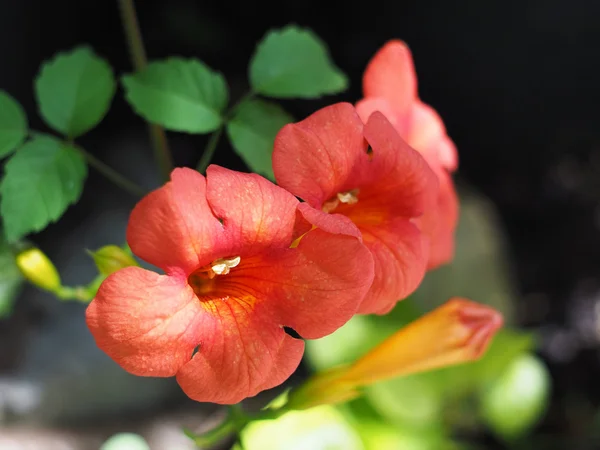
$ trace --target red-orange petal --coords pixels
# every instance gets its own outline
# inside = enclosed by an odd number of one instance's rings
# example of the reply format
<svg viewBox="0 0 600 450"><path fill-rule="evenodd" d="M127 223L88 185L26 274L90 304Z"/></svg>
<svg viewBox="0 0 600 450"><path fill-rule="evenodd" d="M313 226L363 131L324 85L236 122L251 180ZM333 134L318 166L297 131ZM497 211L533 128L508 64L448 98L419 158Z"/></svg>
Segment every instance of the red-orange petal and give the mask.
<svg viewBox="0 0 600 450"><path fill-rule="evenodd" d="M322 204L336 194L354 188L351 174L358 165L365 164L368 160L366 144L363 137L363 124L352 105L348 103L339 103L321 109L302 121L284 126L276 136L273 154L273 168L278 184L314 207L320 208Z"/></svg>
<svg viewBox="0 0 600 450"><path fill-rule="evenodd" d="M456 149L446 133L446 129L442 120L438 113L430 106L418 100L412 105L409 117L406 139L409 144L423 155L428 162L432 165L440 165L449 170L455 170L458 164L458 157Z"/></svg>
<svg viewBox="0 0 600 450"><path fill-rule="evenodd" d="M453 172L458 168L459 160L458 151L455 144L448 136L444 136L441 141L436 144L437 150L438 158L442 166L446 168L448 171Z"/></svg>
<svg viewBox="0 0 600 450"><path fill-rule="evenodd" d="M269 248L289 247L292 240L298 200L288 192L272 183L259 175L238 172L214 165L210 165L207 170L207 196L208 202L214 214L222 220L226 237L230 242L226 247L231 248L235 255L244 256L251 255Z"/></svg>
<svg viewBox="0 0 600 450"><path fill-rule="evenodd" d="M297 206L300 217L297 221L297 229L305 232L310 230L313 226L328 233L335 234L343 234L355 237L362 241L361 232L349 217L339 214L329 214L312 207L306 203L301 203ZM299 223L303 218L304 224Z"/></svg>
<svg viewBox="0 0 600 450"><path fill-rule="evenodd" d="M86 310L86 322L98 346L102 350L128 372L141 376L167 377L175 375L182 365L188 361L198 341L206 315L192 289L187 286L184 279L162 275L137 267L127 267L112 274L102 283L96 296Z"/></svg>
<svg viewBox="0 0 600 450"><path fill-rule="evenodd" d="M415 225L402 218L395 218L377 225L360 227L363 237L363 243L370 250L374 260L374 281L358 310L360 314L384 314L390 311L398 301L407 297L419 286L425 274L428 252L427 242Z"/></svg>
<svg viewBox="0 0 600 450"><path fill-rule="evenodd" d="M380 203L382 207L392 210L395 216L413 217L421 215L436 202L438 189L437 177L423 157L403 140L382 113L374 112L370 117L364 129L364 136L373 149L372 160L363 179L364 188L359 194L359 205L361 200L367 198L369 202L375 202Z"/></svg>
<svg viewBox="0 0 600 450"><path fill-rule="evenodd" d="M363 91L364 97L382 97L387 99L398 112L402 114L406 113L417 97L417 79L412 56L408 47L404 42L397 40L391 40L384 45L375 55L368 64L363 77Z"/></svg>
<svg viewBox="0 0 600 450"><path fill-rule="evenodd" d="M170 182L144 197L132 211L127 230L127 240L134 254L146 261L170 273L178 272L186 276L197 268L208 263L214 259L214 255L227 252L221 248L227 243L224 239L224 229L212 212L206 200L206 179L193 169L179 168L172 172Z"/></svg>
<svg viewBox="0 0 600 450"><path fill-rule="evenodd" d="M369 251L356 237L342 234L330 234L318 228L307 233L300 241L296 248L271 252L257 260L242 266L235 273L235 284L251 286L257 298L269 300L264 305L272 310L279 323L292 328L304 338L315 339L330 334L348 321L356 312L362 300L373 282L373 259Z"/></svg>
<svg viewBox="0 0 600 450"><path fill-rule="evenodd" d="M186 394L195 401L225 404L235 404L264 390L279 385L291 375L300 363L304 348L304 342L291 337L276 323L267 308L258 303L252 303L251 299L238 299L230 298L212 302L211 324L205 328L198 352L177 372L177 381Z"/></svg>
<svg viewBox="0 0 600 450"><path fill-rule="evenodd" d="M440 168L437 172L440 183L440 190L436 207L426 212L423 216L418 219L418 226L425 235L429 237L430 247L427 269L431 270L450 262L454 258L455 242L455 234L458 221L459 201L451 177L445 170Z"/></svg>
<svg viewBox="0 0 600 450"><path fill-rule="evenodd" d="M356 110L359 116L364 123L367 123L369 118L374 112L378 111L384 115L400 135L402 137L406 137L410 123L410 115L403 114L394 109L394 108L388 99L381 97L371 97L360 100L356 105Z"/></svg>

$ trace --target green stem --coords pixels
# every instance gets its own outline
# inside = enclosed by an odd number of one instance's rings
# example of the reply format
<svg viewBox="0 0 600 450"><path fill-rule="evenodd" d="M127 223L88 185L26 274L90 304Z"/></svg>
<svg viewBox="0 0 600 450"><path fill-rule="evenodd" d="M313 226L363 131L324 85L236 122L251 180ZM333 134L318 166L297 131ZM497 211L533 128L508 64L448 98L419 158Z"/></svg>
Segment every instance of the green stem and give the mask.
<svg viewBox="0 0 600 450"><path fill-rule="evenodd" d="M129 48L135 71L142 71L147 65L147 59L142 37L133 0L118 0L120 9L121 17ZM154 150L155 158L165 180L169 179L170 173L173 169L173 163L166 136L165 130L158 125L152 124L148 124L151 142Z"/></svg>
<svg viewBox="0 0 600 450"><path fill-rule="evenodd" d="M147 192L141 187L131 181L107 165L102 162L79 146L74 147L79 151L89 164L91 166L116 185L127 191L132 195L138 197L143 197Z"/></svg>
<svg viewBox="0 0 600 450"><path fill-rule="evenodd" d="M94 295L84 286L77 286L73 287L65 286L61 286L60 289L55 292L55 294L59 299L64 300L72 300L87 304L93 299Z"/></svg>
<svg viewBox="0 0 600 450"><path fill-rule="evenodd" d="M200 160L197 165L197 169L200 173L204 173L211 161L216 149L224 128L226 124L231 118L238 108L243 102L252 98L257 94L253 91L249 91L236 102L223 116L223 124L218 129L213 132L208 141L203 152Z"/></svg>
<svg viewBox="0 0 600 450"><path fill-rule="evenodd" d="M204 173L211 161L218 144L220 138L223 131L223 126L220 126L210 137L204 150L200 160L198 163L197 168L198 172Z"/></svg>
<svg viewBox="0 0 600 450"><path fill-rule="evenodd" d="M186 433L194 442L198 447L202 448L209 447L213 446L221 441L236 431L234 422L228 418L227 420L217 427L207 432L200 435L196 435L192 433L186 432Z"/></svg>
<svg viewBox="0 0 600 450"><path fill-rule="evenodd" d="M215 428L205 433L198 435L185 430L185 432L198 446L203 448L212 446L223 440L226 437L233 434L237 434L239 444L242 445L241 440L241 433L246 426L250 423L257 420L273 420L290 411L284 407L275 410L273 409L266 409L261 411L255 415L247 415L242 409L240 404L236 404L229 407L229 413L225 421Z"/></svg>

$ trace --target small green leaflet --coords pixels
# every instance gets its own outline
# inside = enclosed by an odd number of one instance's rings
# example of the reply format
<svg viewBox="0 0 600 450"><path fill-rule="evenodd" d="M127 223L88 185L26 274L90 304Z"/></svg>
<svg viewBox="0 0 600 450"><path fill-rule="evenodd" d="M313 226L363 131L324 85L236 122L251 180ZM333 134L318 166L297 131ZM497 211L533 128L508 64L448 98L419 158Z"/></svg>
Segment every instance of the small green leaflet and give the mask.
<svg viewBox="0 0 600 450"><path fill-rule="evenodd" d="M310 30L297 27L292 25L279 30L271 30L258 45L249 67L249 75L250 83L254 91L267 96L281 98L315 98L328 94L338 93L348 88L348 80L345 74L338 68L332 62L325 44Z"/></svg>
<svg viewBox="0 0 600 450"><path fill-rule="evenodd" d="M126 93L126 99L137 113L150 122L160 125L170 130L192 133L206 133L216 130L223 122L222 113L228 102L228 88L225 80L221 74L213 71L198 59L186 59L173 57L163 61L157 61L150 64L141 72L123 76L122 80Z"/></svg>
<svg viewBox="0 0 600 450"><path fill-rule="evenodd" d="M74 138L88 131L97 125L108 111L116 88L116 84L111 68L107 62L98 56L88 47L80 47L68 52L60 53L51 60L42 65L40 73L35 81L35 90L40 112L43 118L49 126L66 136Z"/></svg>
<svg viewBox="0 0 600 450"><path fill-rule="evenodd" d="M26 116L20 104L5 92L0 90L0 158L5 157L23 142L27 134L28 125Z"/></svg>
<svg viewBox="0 0 600 450"><path fill-rule="evenodd" d="M0 318L6 317L11 313L13 304L20 290L24 280L19 270L16 265L14 256L9 245L4 236L3 230L0 228Z"/></svg>
<svg viewBox="0 0 600 450"><path fill-rule="evenodd" d="M274 180L272 165L272 154L275 137L279 130L285 125L293 121L292 117L277 104L261 100L249 100L240 104L231 120L227 125L227 133L235 150L246 163L251 170Z"/></svg>
<svg viewBox="0 0 600 450"><path fill-rule="evenodd" d="M5 167L5 175L0 185L0 210L3 220L7 239L12 242L31 232L40 231L50 223L60 218L70 204L75 203L80 197L87 173L87 166L82 156L77 150L58 140L47 136L38 136L25 144L10 158Z"/></svg>

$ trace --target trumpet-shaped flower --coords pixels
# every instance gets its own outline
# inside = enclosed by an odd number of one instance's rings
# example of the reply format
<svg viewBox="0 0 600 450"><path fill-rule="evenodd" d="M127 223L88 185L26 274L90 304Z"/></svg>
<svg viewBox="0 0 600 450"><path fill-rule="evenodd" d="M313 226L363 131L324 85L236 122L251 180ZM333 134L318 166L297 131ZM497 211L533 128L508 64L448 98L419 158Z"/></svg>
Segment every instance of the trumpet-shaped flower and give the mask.
<svg viewBox="0 0 600 450"><path fill-rule="evenodd" d="M412 57L410 51L404 42L393 40L383 46L368 64L363 77L363 87L364 99L357 103L356 108L362 119L366 121L374 111L379 111L387 117L399 133L409 144L423 155L439 178L440 188L436 207L427 211L419 221L420 229L430 237L430 252L428 268L431 269L452 260L454 253L454 235L458 217L458 200L450 173L458 167L458 157L456 147L447 134L442 120L435 110L421 101L417 93L417 79Z"/></svg>
<svg viewBox="0 0 600 450"><path fill-rule="evenodd" d="M183 390L194 400L231 404L281 383L298 367L305 345L285 332L284 326L291 327L305 338L317 338L331 333L352 317L373 280L373 262L369 252L360 241L359 232L346 222L341 232L330 224L326 231L305 223L296 198L258 175L238 173L213 165L208 168L206 178L191 169L174 169L170 182L144 197L132 211L127 231L127 240L134 254L164 271L164 275L137 267L128 267L111 274L102 284L86 312L87 323L99 347L128 372L142 376L175 377Z"/></svg>
<svg viewBox="0 0 600 450"><path fill-rule="evenodd" d="M421 155L406 144L383 115L379 113L372 114L365 126L350 103L340 103L322 109L300 122L284 126L276 137L273 155L273 167L276 179L280 185L302 199L314 209L301 205L315 223L325 220L316 209L330 213L329 222L349 218L360 230L364 243L372 253L375 264L375 280L359 309L359 313L384 313L416 289L424 276L428 255L427 243L413 221L434 205L437 197L437 178Z"/></svg>
<svg viewBox="0 0 600 450"><path fill-rule="evenodd" d="M292 391L288 405L289 409L303 409L321 404L342 402L359 396L359 388L376 382L476 360L483 356L496 332L500 329L503 323L502 315L493 308L462 298L456 297L401 329L352 364L335 368L317 375L308 381L296 391Z"/></svg>

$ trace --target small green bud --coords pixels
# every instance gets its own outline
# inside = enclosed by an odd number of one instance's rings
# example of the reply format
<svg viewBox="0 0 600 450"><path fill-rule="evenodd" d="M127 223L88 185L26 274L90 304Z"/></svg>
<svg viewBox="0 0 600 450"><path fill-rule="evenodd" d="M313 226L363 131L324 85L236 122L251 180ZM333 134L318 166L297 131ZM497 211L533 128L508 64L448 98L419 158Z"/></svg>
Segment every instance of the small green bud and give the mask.
<svg viewBox="0 0 600 450"><path fill-rule="evenodd" d="M107 276L123 268L131 266L138 266L138 264L131 255L121 248L115 245L107 245L93 252L89 252L93 259L99 271L102 275Z"/></svg>
<svg viewBox="0 0 600 450"><path fill-rule="evenodd" d="M61 281L57 269L47 256L39 248L30 248L17 253L15 260L17 266L25 278L34 285L42 289L52 292L58 291L61 287Z"/></svg>

